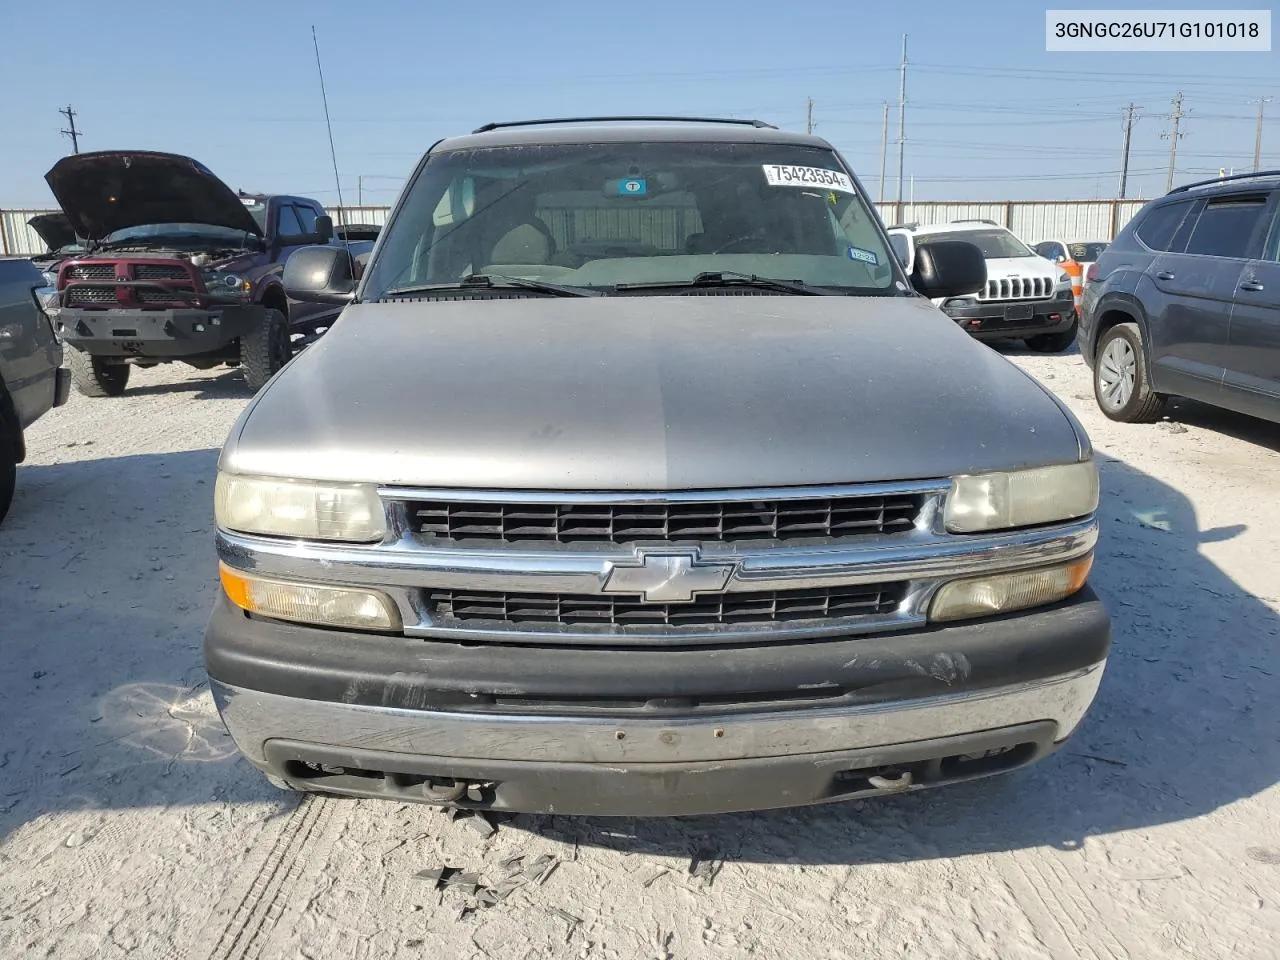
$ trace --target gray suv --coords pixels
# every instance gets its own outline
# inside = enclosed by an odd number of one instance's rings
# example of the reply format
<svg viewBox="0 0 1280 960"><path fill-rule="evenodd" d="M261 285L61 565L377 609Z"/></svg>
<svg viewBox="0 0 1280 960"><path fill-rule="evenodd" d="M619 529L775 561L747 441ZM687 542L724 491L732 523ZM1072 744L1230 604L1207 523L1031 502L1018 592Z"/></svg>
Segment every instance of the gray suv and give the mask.
<svg viewBox="0 0 1280 960"><path fill-rule="evenodd" d="M332 330L270 381L233 430L220 456L215 501L221 589L205 633L205 661L223 721L246 758L281 787L484 809L608 815L676 815L800 805L923 788L1015 769L1050 753L1077 729L1097 691L1109 649L1109 617L1086 582L1097 537L1098 478L1087 434L1051 393L947 319L928 299L969 294L986 283L982 252L963 241L930 243L905 275L860 182L827 141L746 122L624 122L496 124L433 146L411 176L358 283L344 251L327 246L296 251L284 270L289 296L345 305Z"/></svg>
<svg viewBox="0 0 1280 960"><path fill-rule="evenodd" d="M0 258L0 521L7 515L15 491L17 466L26 459L25 429L51 409L67 402L71 380L68 370L62 367L63 347L56 334L51 320L40 303L39 292L45 280L41 272L29 259Z"/></svg>
<svg viewBox="0 0 1280 960"><path fill-rule="evenodd" d="M1183 186L1145 206L1091 267L1083 299L1079 340L1083 357L1093 370L1095 393L1100 408L1110 419L1133 422L1156 420L1168 396L1179 395L1273 421L1280 421L1280 170L1227 177Z"/></svg>

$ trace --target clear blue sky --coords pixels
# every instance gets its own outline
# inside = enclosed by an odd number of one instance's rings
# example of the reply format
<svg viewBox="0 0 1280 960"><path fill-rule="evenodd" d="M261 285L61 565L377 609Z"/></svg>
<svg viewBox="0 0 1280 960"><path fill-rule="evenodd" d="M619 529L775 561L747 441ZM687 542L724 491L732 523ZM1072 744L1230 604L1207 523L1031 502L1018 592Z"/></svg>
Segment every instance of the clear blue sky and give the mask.
<svg viewBox="0 0 1280 960"><path fill-rule="evenodd" d="M193 155L237 189L302 193L333 205L336 197L309 30L318 28L345 201L353 204L361 174L365 203L390 203L416 160L433 141L495 119L595 113L695 113L759 117L788 128L804 129L807 97L813 97L815 128L843 151L873 193L878 187L883 100L896 104L901 35L909 33L906 170L919 200L1114 196L1120 167L1121 107L1131 100L1144 109L1134 132L1129 196L1163 193L1169 142L1160 139L1175 91L1186 94L1178 179L1252 164L1254 96L1273 96L1264 130L1264 166L1280 167L1280 53L1078 54L1044 52L1044 4L1005 0L976 4L945 2L854 3L825 0L650 0L646 2L460 2L233 0L197 5L147 0L42 4L7 0L0 57L0 206L49 206L43 174L70 146L58 108L74 105L83 149L151 148ZM1209 3L1130 1L1124 8L1210 7ZM895 196L896 149L891 142L886 194ZM891 140L897 136L897 105L891 111Z"/></svg>

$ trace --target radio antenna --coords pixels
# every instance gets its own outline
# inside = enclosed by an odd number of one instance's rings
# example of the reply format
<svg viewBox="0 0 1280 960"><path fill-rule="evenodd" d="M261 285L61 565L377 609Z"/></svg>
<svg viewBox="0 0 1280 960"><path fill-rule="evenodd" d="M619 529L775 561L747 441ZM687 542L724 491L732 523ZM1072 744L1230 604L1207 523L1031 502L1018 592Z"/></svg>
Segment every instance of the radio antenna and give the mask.
<svg viewBox="0 0 1280 960"><path fill-rule="evenodd" d="M312 34L325 118L338 200L339 218L340 224L345 220L345 206L343 201L335 147L328 105L322 66L315 26L311 25ZM355 263L349 243L344 235L343 244L348 254L353 276L355 272Z"/></svg>

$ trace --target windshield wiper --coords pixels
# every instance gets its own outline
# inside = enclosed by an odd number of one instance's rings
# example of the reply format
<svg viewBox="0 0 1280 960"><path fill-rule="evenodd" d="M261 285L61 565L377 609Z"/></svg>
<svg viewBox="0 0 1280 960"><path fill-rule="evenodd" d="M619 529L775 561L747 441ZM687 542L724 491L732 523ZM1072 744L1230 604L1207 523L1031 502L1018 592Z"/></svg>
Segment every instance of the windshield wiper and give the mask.
<svg viewBox="0 0 1280 960"><path fill-rule="evenodd" d="M393 287L382 294L382 299L447 290L519 288L531 290L556 296L573 297L600 296L602 291L593 289L545 282L532 279L494 274L472 274L459 281Z"/></svg>
<svg viewBox="0 0 1280 960"><path fill-rule="evenodd" d="M699 273L690 280L665 281L616 284L614 290L637 290L673 287L712 287L749 286L802 295L816 295L825 296L838 295L834 291L814 286L798 281L765 277L732 271L709 271Z"/></svg>

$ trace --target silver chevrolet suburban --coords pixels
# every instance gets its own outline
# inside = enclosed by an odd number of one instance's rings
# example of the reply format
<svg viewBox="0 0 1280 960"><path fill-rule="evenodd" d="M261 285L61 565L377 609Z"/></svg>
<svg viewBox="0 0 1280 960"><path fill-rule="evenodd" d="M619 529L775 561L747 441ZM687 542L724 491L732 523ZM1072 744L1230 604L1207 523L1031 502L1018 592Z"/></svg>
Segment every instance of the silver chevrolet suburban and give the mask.
<svg viewBox="0 0 1280 960"><path fill-rule="evenodd" d="M1097 691L1110 645L1109 617L1086 583L1097 536L1098 478L1086 432L1050 392L946 318L928 299L971 294L986 282L982 253L962 241L930 244L905 276L860 182L827 141L750 122L614 118L492 125L431 147L412 175L362 272L339 247L302 248L289 259L283 281L291 297L346 305L329 334L277 374L244 412L221 452L215 502L221 590L205 634L205 660L221 716L245 757L279 787L482 809L608 815L677 815L783 807L911 790L1013 770L1049 754L1077 729Z"/></svg>

